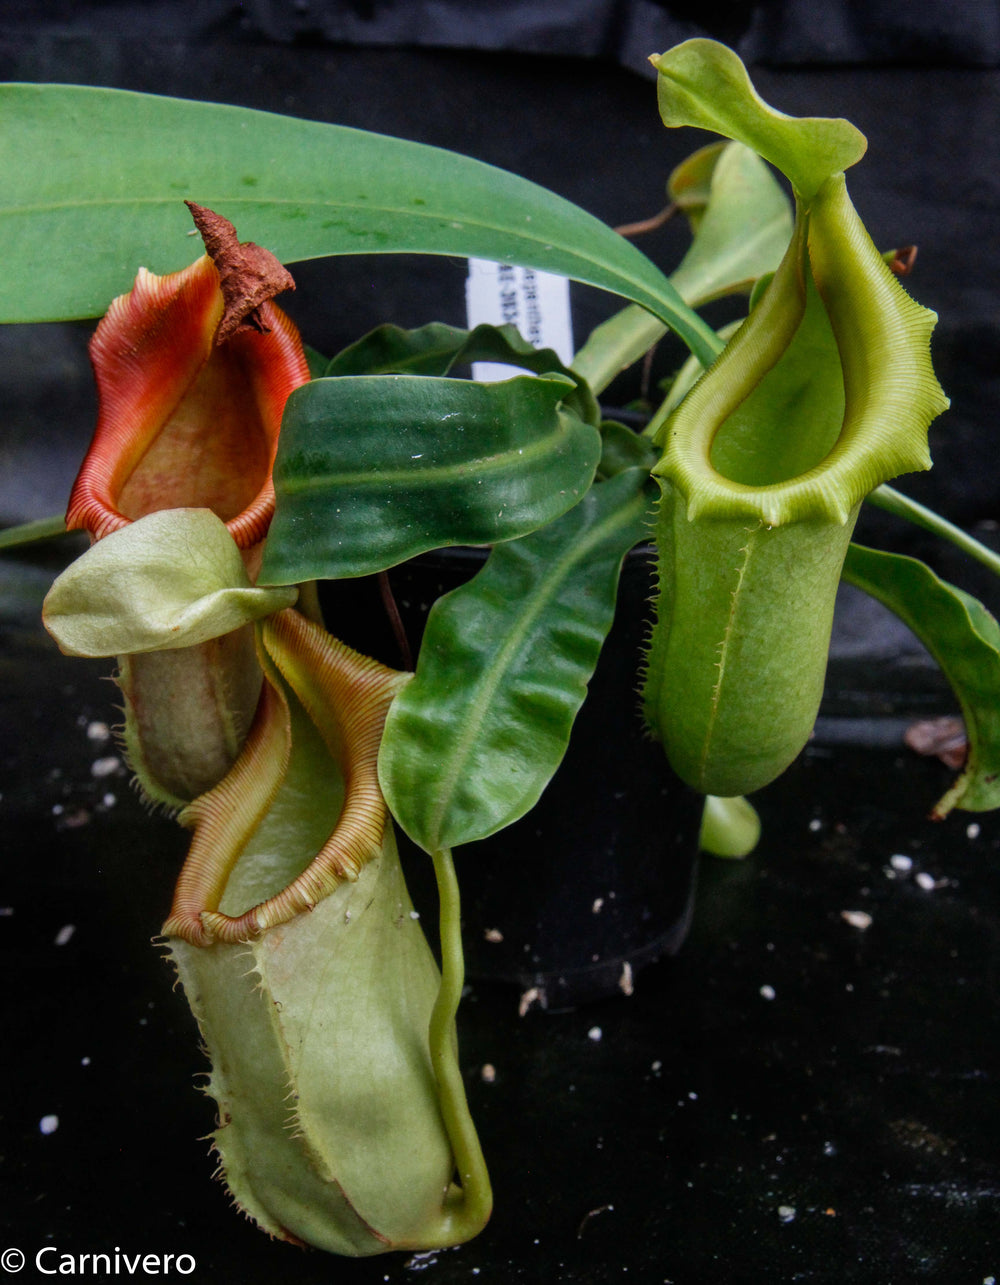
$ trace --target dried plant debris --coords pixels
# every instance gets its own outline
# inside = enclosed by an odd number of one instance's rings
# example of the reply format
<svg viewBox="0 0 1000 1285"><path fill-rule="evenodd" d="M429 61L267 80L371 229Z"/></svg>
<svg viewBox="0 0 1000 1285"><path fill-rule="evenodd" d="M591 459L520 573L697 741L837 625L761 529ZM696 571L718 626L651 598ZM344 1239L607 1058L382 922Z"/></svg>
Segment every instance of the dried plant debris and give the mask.
<svg viewBox="0 0 1000 1285"><path fill-rule="evenodd" d="M295 283L290 273L271 252L252 242L240 242L234 225L222 216L191 201L185 201L219 276L224 302L224 310L215 341L220 345L237 333L243 331L267 332L269 328L258 314L260 306L282 292L295 289Z"/></svg>
<svg viewBox="0 0 1000 1285"><path fill-rule="evenodd" d="M963 720L956 716L945 716L916 722L905 729L904 740L907 746L918 754L938 757L947 767L957 770L964 766L968 752L968 740Z"/></svg>

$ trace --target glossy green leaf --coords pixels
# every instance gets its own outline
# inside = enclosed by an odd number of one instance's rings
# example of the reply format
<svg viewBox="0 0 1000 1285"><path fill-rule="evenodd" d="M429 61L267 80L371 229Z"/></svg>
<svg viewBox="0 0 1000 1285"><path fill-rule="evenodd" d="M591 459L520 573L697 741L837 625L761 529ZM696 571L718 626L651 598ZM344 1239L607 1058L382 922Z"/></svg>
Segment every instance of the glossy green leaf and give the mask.
<svg viewBox="0 0 1000 1285"><path fill-rule="evenodd" d="M0 320L31 321L100 315L114 296L128 290L140 264L159 274L184 267L196 256L184 197L208 206L232 220L243 238L261 242L284 262L338 254L406 252L473 256L523 264L591 283L649 307L697 348L706 330L652 263L599 220L546 190L494 167L440 149L357 130L236 107L87 87L14 84L0 87L0 171L5 177L0 209L0 242L4 247L4 272L0 281Z"/></svg>
<svg viewBox="0 0 1000 1285"><path fill-rule="evenodd" d="M730 48L709 39L691 39L650 60L658 71L658 94L662 119L668 127L691 126L706 129L743 143L784 172L802 198L810 198L827 179L859 161L867 147L864 135L845 119L815 118L793 118L768 106L757 93L741 60Z"/></svg>
<svg viewBox="0 0 1000 1285"><path fill-rule="evenodd" d="M573 722L613 616L621 562L627 550L643 536L648 518L647 472L633 468L593 488L584 501L558 522L520 541L496 547L483 571L470 583L438 600L430 614L415 679L400 693L389 712L380 760L380 780L392 813L415 841L431 852L486 837L525 814L534 805L563 756Z"/></svg>
<svg viewBox="0 0 1000 1285"><path fill-rule="evenodd" d="M598 474L602 479L608 479L630 468L642 468L648 474L658 459L659 452L649 438L642 435L614 420L608 420L601 423L602 451Z"/></svg>
<svg viewBox="0 0 1000 1285"><path fill-rule="evenodd" d="M65 653L96 657L187 648L226 634L295 603L296 588L258 588L250 582L238 548L222 521L207 509L175 509L153 512L97 542L59 576L45 599L43 622Z"/></svg>
<svg viewBox="0 0 1000 1285"><path fill-rule="evenodd" d="M536 348L523 338L514 326L481 325L469 330L438 323L407 330L391 324L380 326L335 356L323 373L331 377L387 373L445 376L462 364L486 361L516 366L536 374L562 374L578 385L576 391L567 394L564 402L584 420L595 425L601 420L597 402L584 380L564 364L553 350Z"/></svg>
<svg viewBox="0 0 1000 1285"><path fill-rule="evenodd" d="M274 476L278 507L266 545L261 583L292 583L313 579L363 575L382 570L428 549L460 544L487 544L516 538L552 521L579 501L591 483L601 450L599 433L562 404L576 386L563 376L517 378L493 384L411 375L384 375L321 379L296 389L287 401Z"/></svg>
<svg viewBox="0 0 1000 1285"><path fill-rule="evenodd" d="M1000 807L1000 625L978 600L938 577L919 560L851 544L844 568L844 578L882 602L916 634L939 664L958 699L965 721L970 750L964 771L934 808L935 817L944 817L955 807L971 811L984 811Z"/></svg>

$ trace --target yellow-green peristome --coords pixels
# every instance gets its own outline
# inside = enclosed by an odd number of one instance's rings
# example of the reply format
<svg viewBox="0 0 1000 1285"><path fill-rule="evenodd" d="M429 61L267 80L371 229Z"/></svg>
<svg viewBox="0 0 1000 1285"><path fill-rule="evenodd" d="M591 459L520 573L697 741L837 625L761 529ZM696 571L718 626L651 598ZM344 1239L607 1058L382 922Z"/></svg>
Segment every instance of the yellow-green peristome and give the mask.
<svg viewBox="0 0 1000 1285"><path fill-rule="evenodd" d="M644 686L646 716L682 778L705 793L737 796L764 786L786 768L810 737L822 693L835 594L860 503L871 490L900 473L929 467L927 425L948 404L930 366L929 339L936 317L909 298L869 237L851 203L839 168L821 175L818 164L850 165L863 151L861 136L846 121L790 120L761 103L735 55L710 41L691 41L659 60L661 109L668 124L710 124L784 165L796 191L796 226L785 257L751 313L715 362L657 432L663 455L654 470L663 490L657 528L659 594Z"/></svg>

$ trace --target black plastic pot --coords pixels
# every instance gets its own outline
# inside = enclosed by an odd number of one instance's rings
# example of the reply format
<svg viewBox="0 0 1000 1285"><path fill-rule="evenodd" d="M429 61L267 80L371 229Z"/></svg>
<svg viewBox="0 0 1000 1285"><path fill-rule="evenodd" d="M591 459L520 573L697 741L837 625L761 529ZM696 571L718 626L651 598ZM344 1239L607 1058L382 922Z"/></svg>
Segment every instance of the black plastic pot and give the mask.
<svg viewBox="0 0 1000 1285"><path fill-rule="evenodd" d="M650 611L651 554L637 548L626 559L619 588L618 611L560 769L534 809L520 821L488 839L459 850L456 859L463 900L463 920L468 978L514 983L527 995L523 1003L561 1009L629 989L640 967L678 950L687 932L692 908L701 802L668 768L661 748L646 736L638 713L637 674ZM467 580L483 564L485 550L453 549L424 556L391 571L390 580L406 633L415 655L430 608L437 597ZM374 583L359 580L324 586L324 604L330 629L358 648L396 665L402 663ZM403 853L412 894L425 919L434 915L434 895L428 860L407 842Z"/></svg>

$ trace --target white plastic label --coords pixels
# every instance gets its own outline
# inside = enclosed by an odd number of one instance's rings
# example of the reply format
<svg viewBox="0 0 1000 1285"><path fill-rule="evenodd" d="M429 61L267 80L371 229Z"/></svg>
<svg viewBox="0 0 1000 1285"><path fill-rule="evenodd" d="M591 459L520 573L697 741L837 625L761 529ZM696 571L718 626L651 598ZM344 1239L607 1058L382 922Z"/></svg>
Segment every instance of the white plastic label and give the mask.
<svg viewBox="0 0 1000 1285"><path fill-rule="evenodd" d="M471 329L480 324L511 324L536 348L552 348L566 366L572 361L573 345L568 279L542 271L479 259L470 259L466 290L467 325ZM472 368L473 379L485 382L504 380L524 371L506 364L477 361Z"/></svg>

